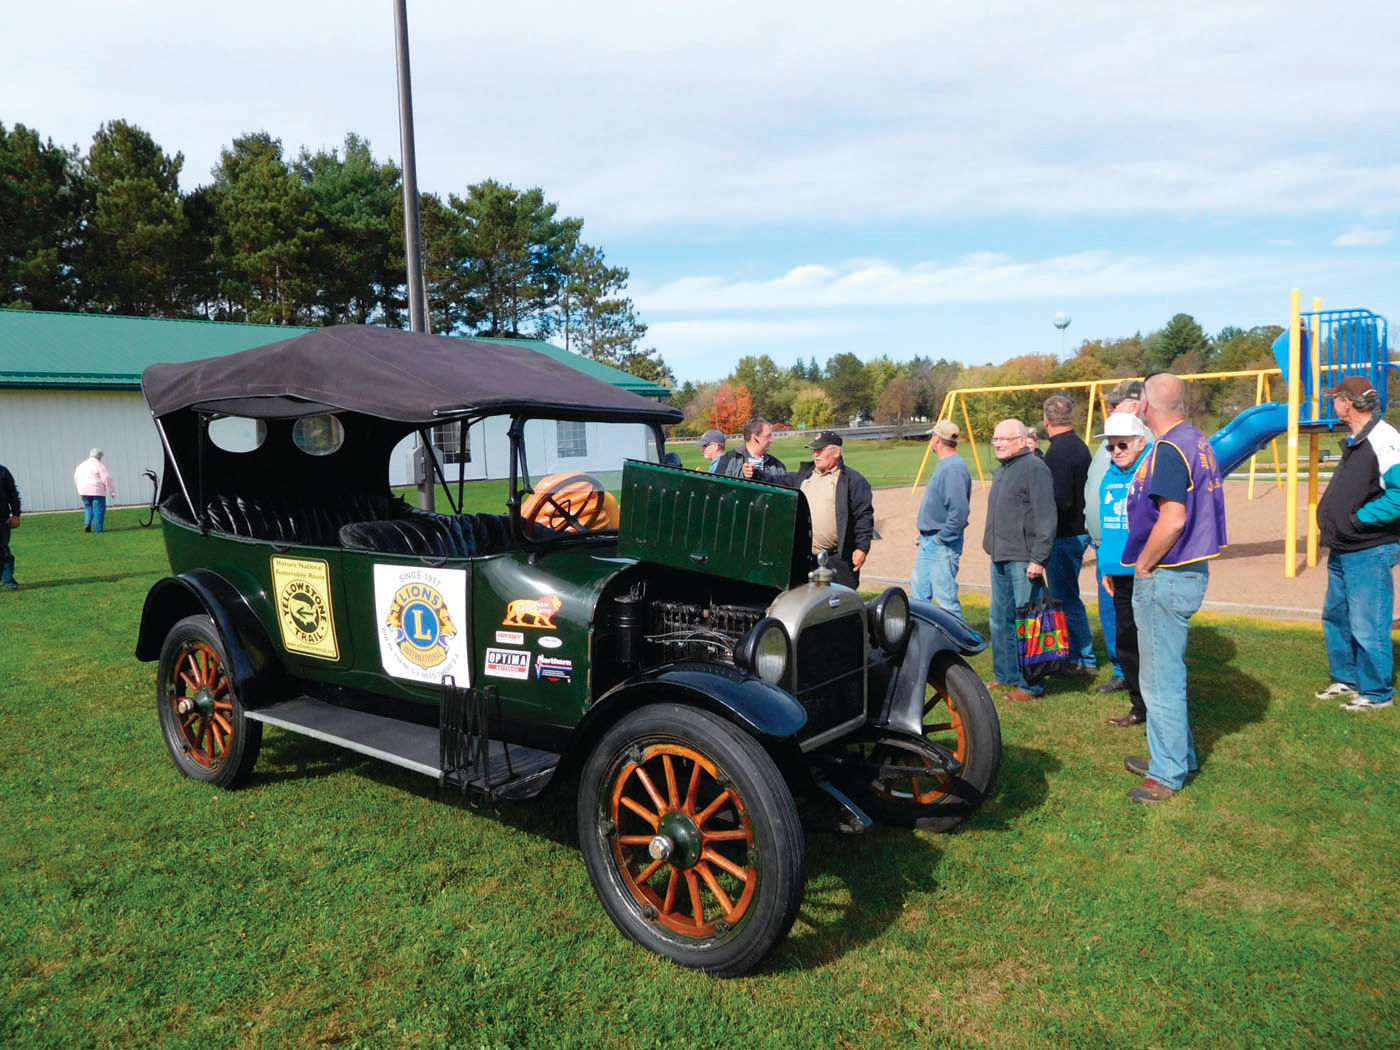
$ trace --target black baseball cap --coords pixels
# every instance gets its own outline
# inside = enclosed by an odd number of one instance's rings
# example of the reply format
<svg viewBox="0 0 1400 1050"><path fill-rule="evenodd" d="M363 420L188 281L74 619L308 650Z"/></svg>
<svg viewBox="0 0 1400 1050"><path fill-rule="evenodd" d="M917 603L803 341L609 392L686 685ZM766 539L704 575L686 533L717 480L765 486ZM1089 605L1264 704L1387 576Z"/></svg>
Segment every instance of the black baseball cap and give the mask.
<svg viewBox="0 0 1400 1050"><path fill-rule="evenodd" d="M830 431L821 431L810 444L804 446L813 450L820 450L833 445L839 447L843 445L843 439L838 433Z"/></svg>

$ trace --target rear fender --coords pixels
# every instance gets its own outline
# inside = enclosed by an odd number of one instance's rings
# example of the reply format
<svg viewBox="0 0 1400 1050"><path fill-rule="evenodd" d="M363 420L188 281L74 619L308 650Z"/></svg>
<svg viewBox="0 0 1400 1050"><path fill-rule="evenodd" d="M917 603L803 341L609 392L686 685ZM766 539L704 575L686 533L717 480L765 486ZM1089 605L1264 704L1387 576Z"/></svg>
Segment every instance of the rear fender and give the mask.
<svg viewBox="0 0 1400 1050"><path fill-rule="evenodd" d="M187 616L205 614L211 617L224 643L235 689L246 706L259 707L260 697L276 697L285 675L279 650L239 589L222 576L208 569L198 569L160 580L148 592L142 614L135 655L142 661L157 661L165 638L175 623Z"/></svg>
<svg viewBox="0 0 1400 1050"><path fill-rule="evenodd" d="M980 653L988 643L961 618L943 608L928 602L913 600L910 604L910 635L901 660L895 668L882 697L877 699L872 691L870 721L874 726L891 728L916 736L923 736L923 712L929 668L941 653L950 652L965 656Z"/></svg>

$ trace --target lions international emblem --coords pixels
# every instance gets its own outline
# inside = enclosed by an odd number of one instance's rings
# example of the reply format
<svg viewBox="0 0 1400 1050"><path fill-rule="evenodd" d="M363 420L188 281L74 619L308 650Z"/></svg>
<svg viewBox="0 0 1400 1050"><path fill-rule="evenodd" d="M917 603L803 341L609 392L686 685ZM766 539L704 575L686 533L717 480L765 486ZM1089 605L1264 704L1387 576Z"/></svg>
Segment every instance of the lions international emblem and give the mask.
<svg viewBox="0 0 1400 1050"><path fill-rule="evenodd" d="M411 582L403 585L394 593L385 625L392 634L392 643L404 658L422 669L435 668L447 659L452 640L458 633L442 594L434 587L424 582Z"/></svg>

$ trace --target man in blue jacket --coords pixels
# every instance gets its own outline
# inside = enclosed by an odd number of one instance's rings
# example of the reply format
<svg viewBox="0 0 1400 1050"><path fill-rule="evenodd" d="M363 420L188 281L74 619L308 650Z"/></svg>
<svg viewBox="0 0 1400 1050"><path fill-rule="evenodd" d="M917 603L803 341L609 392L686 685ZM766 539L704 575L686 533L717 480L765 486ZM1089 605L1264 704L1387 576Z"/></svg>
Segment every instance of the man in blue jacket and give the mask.
<svg viewBox="0 0 1400 1050"><path fill-rule="evenodd" d="M1393 654L1391 638L1394 604L1393 569L1400 554L1400 433L1377 414L1380 396L1367 378L1346 377L1329 393L1334 413L1351 432L1343 447L1342 458L1316 510L1322 541L1328 548L1328 588L1322 618L1332 683L1315 695L1320 699L1341 699L1343 710L1358 712L1390 707L1393 703Z"/></svg>
<svg viewBox="0 0 1400 1050"><path fill-rule="evenodd" d="M1028 683L1021 671L1017 645L1016 609L1043 593L1046 566L1054 543L1058 519L1052 475L1042 459L1034 453L1034 440L1025 424L1012 418L998 423L992 438L993 450L1000 463L989 494L983 546L991 559L990 633L993 652L994 687L1007 689L1006 700L1026 701L1043 694L1044 685Z"/></svg>
<svg viewBox="0 0 1400 1050"><path fill-rule="evenodd" d="M10 548L11 530L20 526L21 506L20 495L12 474L6 467L0 464L0 587L6 590L17 590L19 586L14 578L14 570L15 560Z"/></svg>
<svg viewBox="0 0 1400 1050"><path fill-rule="evenodd" d="M962 615L957 586L957 574L969 517L971 482L970 473L963 458L956 452L960 429L950 420L941 420L934 425L931 441L938 463L927 485L917 519L918 549L911 581L910 596L916 600L933 601L957 615Z"/></svg>

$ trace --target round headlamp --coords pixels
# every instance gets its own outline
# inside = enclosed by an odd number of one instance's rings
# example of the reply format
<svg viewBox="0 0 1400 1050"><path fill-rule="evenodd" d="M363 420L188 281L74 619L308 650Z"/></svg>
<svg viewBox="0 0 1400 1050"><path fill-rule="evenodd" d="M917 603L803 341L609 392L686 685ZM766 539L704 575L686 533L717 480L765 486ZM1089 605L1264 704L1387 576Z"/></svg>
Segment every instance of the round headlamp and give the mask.
<svg viewBox="0 0 1400 1050"><path fill-rule="evenodd" d="M887 651L895 652L904 645L910 630L910 610L908 597L901 588L893 587L888 589L876 599L870 611L871 629L874 642Z"/></svg>
<svg viewBox="0 0 1400 1050"><path fill-rule="evenodd" d="M735 663L771 684L780 684L786 677L790 661L791 648L787 632L782 622L769 616L756 624L741 640L734 653Z"/></svg>

